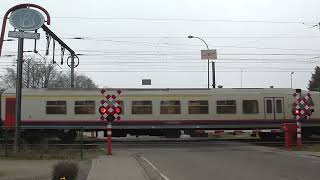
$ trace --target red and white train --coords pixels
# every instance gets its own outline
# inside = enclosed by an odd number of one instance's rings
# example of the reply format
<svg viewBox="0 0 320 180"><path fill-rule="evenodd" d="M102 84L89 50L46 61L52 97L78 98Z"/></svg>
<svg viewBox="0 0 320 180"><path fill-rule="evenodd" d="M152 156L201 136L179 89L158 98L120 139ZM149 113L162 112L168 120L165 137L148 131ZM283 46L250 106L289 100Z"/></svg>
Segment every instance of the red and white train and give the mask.
<svg viewBox="0 0 320 180"><path fill-rule="evenodd" d="M150 135L172 137L180 137L181 131L187 134L194 135L197 130L256 130L281 129L283 123L295 122L292 112L294 99L293 94L295 89L257 88L218 88L216 89L121 89L122 93L118 98L122 107L121 120L113 122L113 136L140 135ZM106 121L100 120L100 114L98 110L101 104L102 96L99 89L22 89L22 111L21 120L22 136L31 139L47 136L56 136L66 140L73 140L79 130L88 131L106 131ZM14 131L15 121L15 89L0 90L2 129ZM311 118L302 123L303 135L320 134L320 92L310 92L314 102L314 112ZM258 134L263 138L273 137L273 134L263 131ZM108 94L116 94L117 89L106 89Z"/></svg>

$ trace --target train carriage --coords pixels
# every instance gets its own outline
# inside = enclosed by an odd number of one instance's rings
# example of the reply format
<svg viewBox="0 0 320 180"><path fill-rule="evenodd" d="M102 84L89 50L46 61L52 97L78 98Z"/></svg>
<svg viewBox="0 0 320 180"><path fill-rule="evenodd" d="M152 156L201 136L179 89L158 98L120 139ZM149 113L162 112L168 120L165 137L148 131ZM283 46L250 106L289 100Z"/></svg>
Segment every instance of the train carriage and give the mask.
<svg viewBox="0 0 320 180"><path fill-rule="evenodd" d="M113 122L113 136L126 136L127 134L138 135L152 135L172 137L179 137L182 131L193 136L197 130L210 130L233 129L237 130L246 129L280 129L283 123L291 122L295 122L292 112L294 97L292 96L294 89L258 88L247 89L245 88L218 88L216 89L122 89L122 93L118 99L120 100L122 109L121 120ZM99 110L100 102L103 98L99 89L23 89L22 96L22 112L21 119L22 131L24 135L33 138L40 137L39 132L44 133L50 136L57 136L66 140L73 140L76 136L76 132L81 129L85 131L105 131L107 122L100 120ZM11 128L15 126L15 89L7 89L1 91L1 115L3 127ZM319 97L320 93L316 92L310 92L314 101L314 107L315 111L312 115L310 119L303 123L303 131L308 134L319 133L320 126ZM106 89L108 94L116 94L116 89ZM265 134L261 133L262 138Z"/></svg>

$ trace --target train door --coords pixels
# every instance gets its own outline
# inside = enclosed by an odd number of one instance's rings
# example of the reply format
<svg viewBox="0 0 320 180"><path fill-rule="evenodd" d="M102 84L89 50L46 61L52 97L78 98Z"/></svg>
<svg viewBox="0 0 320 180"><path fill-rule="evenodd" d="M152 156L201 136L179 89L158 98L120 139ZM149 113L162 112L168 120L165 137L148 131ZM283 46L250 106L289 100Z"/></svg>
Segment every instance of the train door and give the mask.
<svg viewBox="0 0 320 180"><path fill-rule="evenodd" d="M16 125L15 110L15 98L6 98L5 109L5 118L4 125L8 127L14 127Z"/></svg>
<svg viewBox="0 0 320 180"><path fill-rule="evenodd" d="M264 98L264 109L265 119L270 120L283 120L285 119L284 106L284 98L282 97L268 97Z"/></svg>

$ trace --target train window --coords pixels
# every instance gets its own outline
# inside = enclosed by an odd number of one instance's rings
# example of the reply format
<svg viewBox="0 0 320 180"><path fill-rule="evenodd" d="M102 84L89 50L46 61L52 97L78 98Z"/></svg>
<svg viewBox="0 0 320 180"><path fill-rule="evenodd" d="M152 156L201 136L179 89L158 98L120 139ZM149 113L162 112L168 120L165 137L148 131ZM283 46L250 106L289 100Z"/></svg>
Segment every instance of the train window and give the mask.
<svg viewBox="0 0 320 180"><path fill-rule="evenodd" d="M243 100L243 113L246 114L255 114L259 112L258 107L258 101L256 100Z"/></svg>
<svg viewBox="0 0 320 180"><path fill-rule="evenodd" d="M276 99L276 107L277 113L282 113L282 100L278 99L277 101Z"/></svg>
<svg viewBox="0 0 320 180"><path fill-rule="evenodd" d="M266 100L266 103L267 113L273 113L272 106L272 101L270 100Z"/></svg>
<svg viewBox="0 0 320 180"><path fill-rule="evenodd" d="M75 101L75 114L95 114L95 101Z"/></svg>
<svg viewBox="0 0 320 180"><path fill-rule="evenodd" d="M189 114L208 114L209 110L208 112L209 107L208 102L207 100L200 100L198 101L189 101Z"/></svg>
<svg viewBox="0 0 320 180"><path fill-rule="evenodd" d="M160 109L160 114L180 114L181 112L181 108L180 101L161 101L160 106L161 104Z"/></svg>
<svg viewBox="0 0 320 180"><path fill-rule="evenodd" d="M132 101L132 114L152 114L152 101Z"/></svg>
<svg viewBox="0 0 320 180"><path fill-rule="evenodd" d="M47 101L46 104L47 104L46 107L46 113L49 114L66 114L67 112L67 110L66 101Z"/></svg>
<svg viewBox="0 0 320 180"><path fill-rule="evenodd" d="M217 114L235 114L236 112L236 100L220 100L216 102L217 106Z"/></svg>

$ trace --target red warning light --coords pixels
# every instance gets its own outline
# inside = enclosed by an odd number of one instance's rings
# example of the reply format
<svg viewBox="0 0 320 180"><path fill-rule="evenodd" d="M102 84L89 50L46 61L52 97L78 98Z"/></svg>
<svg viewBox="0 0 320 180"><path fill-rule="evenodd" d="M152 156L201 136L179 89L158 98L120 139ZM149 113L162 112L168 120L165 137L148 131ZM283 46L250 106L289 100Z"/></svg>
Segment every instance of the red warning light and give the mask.
<svg viewBox="0 0 320 180"><path fill-rule="evenodd" d="M115 110L116 113L119 114L123 111L122 110L120 107L117 107Z"/></svg>
<svg viewBox="0 0 320 180"><path fill-rule="evenodd" d="M300 109L293 109L292 113L295 115L299 115L300 113Z"/></svg>
<svg viewBox="0 0 320 180"><path fill-rule="evenodd" d="M100 114L102 114L102 115L106 113L107 111L107 109L103 106L102 105L99 109Z"/></svg>

